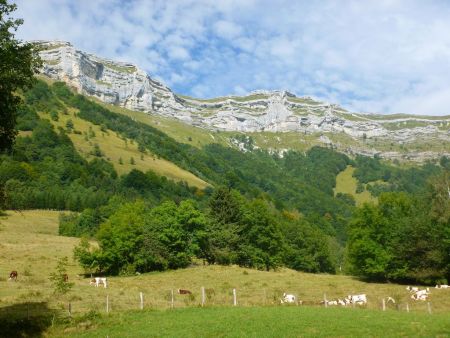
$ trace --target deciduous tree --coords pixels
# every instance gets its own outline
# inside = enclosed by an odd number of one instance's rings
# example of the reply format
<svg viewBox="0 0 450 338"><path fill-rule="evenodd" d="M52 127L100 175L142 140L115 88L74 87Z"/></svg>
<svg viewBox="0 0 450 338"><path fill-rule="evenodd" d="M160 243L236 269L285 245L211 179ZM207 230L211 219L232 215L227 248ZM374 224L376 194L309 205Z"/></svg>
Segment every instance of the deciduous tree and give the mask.
<svg viewBox="0 0 450 338"><path fill-rule="evenodd" d="M15 11L17 7L15 4L11 4L6 0L0 0L0 151L10 149L14 142L15 137L17 133L15 129L17 111L21 100L16 91L24 88L29 87L33 84L34 74L38 69L41 63L37 52L32 44L28 43L24 43L15 38L15 32L24 21L20 19L15 19L11 17L11 13Z"/></svg>

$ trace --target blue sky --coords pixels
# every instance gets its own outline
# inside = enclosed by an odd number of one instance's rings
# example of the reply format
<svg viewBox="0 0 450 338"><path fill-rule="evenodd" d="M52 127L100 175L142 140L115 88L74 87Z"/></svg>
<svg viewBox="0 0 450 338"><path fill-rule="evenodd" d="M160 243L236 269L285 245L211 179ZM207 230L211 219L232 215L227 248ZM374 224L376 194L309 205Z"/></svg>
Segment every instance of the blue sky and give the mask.
<svg viewBox="0 0 450 338"><path fill-rule="evenodd" d="M134 63L179 93L203 98L235 94L241 95L258 89L286 89L300 96L306 95L341 105L351 110L365 112L450 115L450 1L394 0L335 1L235 0L164 0L158 1L132 0L17 0L18 9L15 16L26 20L16 35L23 40L56 39L68 41L78 48L104 57Z"/></svg>

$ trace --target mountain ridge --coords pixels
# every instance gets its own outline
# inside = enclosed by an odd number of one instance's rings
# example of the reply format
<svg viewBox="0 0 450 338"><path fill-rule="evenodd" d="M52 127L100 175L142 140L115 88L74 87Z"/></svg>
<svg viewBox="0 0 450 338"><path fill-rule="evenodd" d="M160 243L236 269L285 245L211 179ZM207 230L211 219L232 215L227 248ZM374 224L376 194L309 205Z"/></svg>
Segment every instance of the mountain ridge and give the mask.
<svg viewBox="0 0 450 338"><path fill-rule="evenodd" d="M345 134L357 142L363 142L364 151L373 155L381 152L364 145L365 140L371 140L409 144L431 141L445 144L450 141L450 116L417 116L405 114L384 115L376 114L366 114L351 112L335 104L317 101L309 97L299 97L285 90L268 91L264 90L257 90L245 96L230 96L208 99L201 99L175 94L170 88L155 80L143 70L133 64L101 58L77 49L67 42L59 41L38 41L41 57L44 62L42 73L53 79L66 82L80 93L95 97L103 102L123 107L131 110L173 118L188 124L213 131L228 131L249 133L268 132L280 133L293 132L300 134L318 134L325 144L335 144L327 137L334 134ZM387 151L381 151L384 157L399 158L398 154L391 154ZM444 152L433 152L431 158L449 154Z"/></svg>

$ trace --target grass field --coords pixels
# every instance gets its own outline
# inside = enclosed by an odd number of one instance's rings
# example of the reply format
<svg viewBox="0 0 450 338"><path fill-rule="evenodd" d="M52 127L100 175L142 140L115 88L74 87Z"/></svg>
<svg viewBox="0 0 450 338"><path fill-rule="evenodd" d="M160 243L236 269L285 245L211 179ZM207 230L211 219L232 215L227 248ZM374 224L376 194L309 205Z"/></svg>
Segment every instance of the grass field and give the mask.
<svg viewBox="0 0 450 338"><path fill-rule="evenodd" d="M268 272L234 267L195 265L186 269L163 272L156 272L126 277L109 277L108 289L91 287L88 279L80 275L82 271L72 259L72 250L80 241L76 238L57 236L59 211L25 211L21 213L10 212L0 220L0 319L11 316L12 309L21 308L23 315L29 315L28 302L44 302L46 308L59 310L66 317L69 301L75 318L85 316L89 312L105 315L106 297L108 296L111 318L101 319L96 325L100 331L88 332L88 336L130 336L147 336L148 332L157 332L167 336L180 336L184 330L192 336L198 336L199 332L207 336L213 336L211 329L216 326L218 336L237 336L242 332L251 336L269 335L282 329L274 325L286 319L286 326L299 318L322 318L322 326L302 320L292 325L300 332L305 329L305 334L311 335L331 332L334 326L342 330L346 327L357 336L365 335L360 323L370 322L373 316L381 316L372 326L382 332L385 325L404 328L404 335L412 335L414 326L426 335L436 335L441 333L450 312L450 291L433 289L430 298L433 314L428 316L426 302L414 303L404 285L390 284L366 283L350 276L304 273L286 269ZM367 309L355 309L356 316L350 309L323 309L331 312L323 313L319 305L325 294L329 300L355 293L366 293L368 298ZM55 270L57 259L64 256L70 257L68 269L69 281L74 283L72 290L65 296L54 295L49 275ZM283 292L296 294L303 303L303 307L280 308L280 298ZM392 295L397 301L398 309L391 306L385 314L381 310L381 299ZM201 293L201 286L206 287L206 305L209 309L200 315ZM144 311L138 314L131 312L139 309L139 292L144 294ZM11 270L18 270L19 276L17 283L6 279ZM233 302L233 287L237 290L238 309L229 309ZM192 290L192 296L179 295L175 292L179 288ZM254 322L254 333L241 323ZM171 291L175 289L173 305L176 311L171 311ZM131 322L135 331L129 335L125 333ZM328 313L339 319L328 323ZM69 327L79 327L76 320L69 323ZM61 327L57 326L52 334L59 335ZM179 318L190 324L179 326ZM410 309L410 313L406 314L406 303ZM274 331L268 331L267 326L274 327ZM328 328L324 331L316 331L321 327ZM79 320L89 322L88 317ZM346 331L338 331L344 337ZM112 326L116 331L108 331ZM258 317L267 319L257 321Z"/></svg>
<svg viewBox="0 0 450 338"><path fill-rule="evenodd" d="M139 152L137 143L129 139L120 137L114 132L110 130L102 131L99 126L93 124L76 116L74 111L70 111L69 115L59 114L59 121L50 121L57 127L59 126L65 128L68 120L72 120L74 127L74 131L82 132L79 134L73 133L68 134L74 145L80 154L89 159L95 158L92 154L95 145L98 145L105 158L112 163L119 174L127 173L135 168L144 172L150 170L175 181L186 181L190 186L194 186L202 189L208 186L208 183L202 180L191 173L164 159L158 158L147 151L145 154ZM50 118L47 114L41 112L41 117L46 118ZM134 158L134 165L131 164L131 158ZM120 162L121 158L122 164Z"/></svg>
<svg viewBox="0 0 450 338"><path fill-rule="evenodd" d="M159 311L134 311L116 315L106 316L83 325L60 327L50 332L50 336L71 337L250 337L431 337L448 337L450 330L450 321L447 314L435 315L403 313L394 311L379 312L374 310L323 308L313 308L286 306L287 307L215 308L196 308Z"/></svg>
<svg viewBox="0 0 450 338"><path fill-rule="evenodd" d="M351 166L347 166L345 170L339 173L336 178L336 183L335 194L340 193L346 193L352 195L354 198L357 206L364 204L362 203L372 202L377 203L377 198L372 196L370 192L366 190L360 193L356 193L357 183L357 179L352 176L355 168Z"/></svg>

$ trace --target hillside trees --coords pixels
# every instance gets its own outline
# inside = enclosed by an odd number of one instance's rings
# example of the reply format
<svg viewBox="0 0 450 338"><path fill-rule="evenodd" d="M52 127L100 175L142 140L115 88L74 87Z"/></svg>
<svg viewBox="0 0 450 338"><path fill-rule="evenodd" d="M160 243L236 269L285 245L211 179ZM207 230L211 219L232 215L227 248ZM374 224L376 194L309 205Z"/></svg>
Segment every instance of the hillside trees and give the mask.
<svg viewBox="0 0 450 338"><path fill-rule="evenodd" d="M431 181L428 196L399 193L385 193L380 196L378 206L365 204L355 213L349 227L348 258L352 268L351 272L368 279L373 280L411 281L429 284L450 279L449 269L450 259L449 255L450 243L450 225L448 215L450 197L446 191L445 174Z"/></svg>
<svg viewBox="0 0 450 338"><path fill-rule="evenodd" d="M141 146L191 172L197 176L217 186L225 185L237 190L246 197L253 198L261 197L275 204L278 209L289 208L299 209L308 217L322 217L328 213L331 217L329 223L342 241L345 236L343 231L346 218L350 215L353 206L347 204L345 200L336 200L333 195L333 189L337 173L349 163L348 157L328 149L315 147L305 154L294 152L284 159L261 150L244 153L238 150L216 144L209 144L200 149L189 145L177 142L160 131L148 125L133 120L127 116L116 114L82 96L66 91L64 83L55 83L50 90L64 103L79 110L78 117L98 125L103 125L127 138L136 140Z"/></svg>

